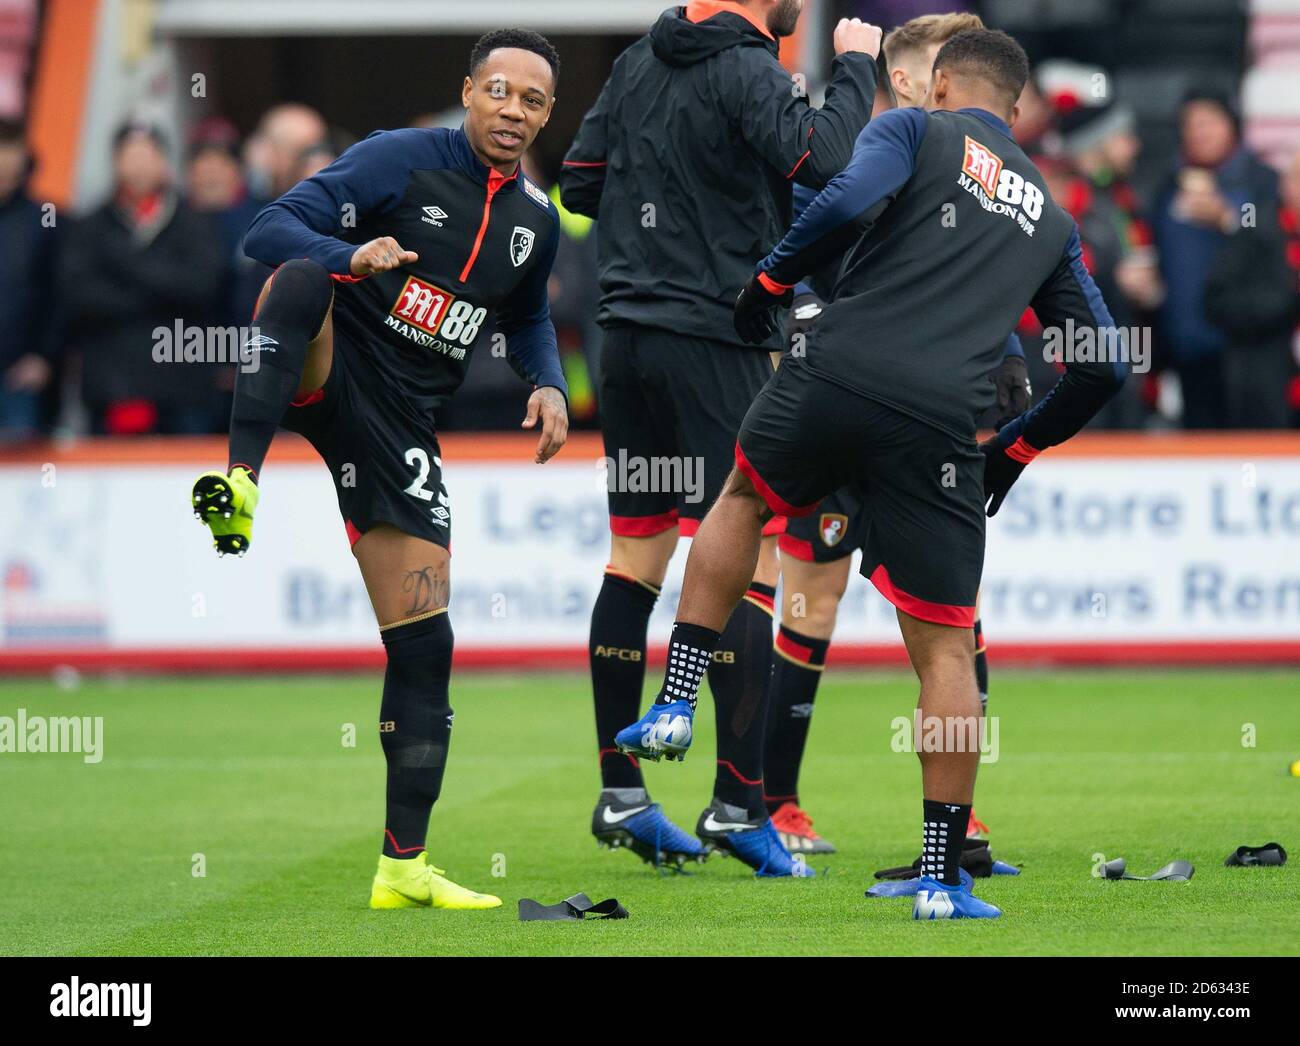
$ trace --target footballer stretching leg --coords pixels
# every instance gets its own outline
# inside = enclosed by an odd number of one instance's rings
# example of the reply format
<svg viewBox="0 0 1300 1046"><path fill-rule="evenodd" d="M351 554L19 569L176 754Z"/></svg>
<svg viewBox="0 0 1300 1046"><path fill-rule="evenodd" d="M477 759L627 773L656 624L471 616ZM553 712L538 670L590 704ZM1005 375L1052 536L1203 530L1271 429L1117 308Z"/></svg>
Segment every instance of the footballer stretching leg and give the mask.
<svg viewBox="0 0 1300 1046"><path fill-rule="evenodd" d="M500 898L472 891L449 881L427 858L426 839L430 815L441 789L454 715L448 696L453 640L447 609L450 586L450 555L443 547L381 523L361 536L352 547L380 626L386 661L379 729L387 767L385 828L377 872L372 885L370 907L380 909L427 907L446 909L482 909L500 906Z"/></svg>
<svg viewBox="0 0 1300 1046"><path fill-rule="evenodd" d="M253 514L260 497L256 481L280 421L292 402L320 390L329 372L333 352L330 319L334 284L325 268L306 258L286 262L265 282L254 313L256 333L243 347L247 357L236 378L230 428L228 466L226 472L205 472L196 479L191 493L195 516L210 528L218 555L246 553L250 545Z"/></svg>
<svg viewBox="0 0 1300 1046"><path fill-rule="evenodd" d="M333 481L343 526L372 601L387 659L379 728L388 771L383 847L370 899L371 907L487 908L501 900L461 888L428 863L425 847L429 816L441 788L453 717L447 692L453 642L448 610L451 514L434 417L462 382L474 348L501 337L512 368L532 387L522 427L540 433L532 461L545 465L567 439L567 392L546 290L559 243L559 211L520 169L520 160L548 121L554 105L560 58L543 36L520 29L484 34L474 46L462 90L463 128L377 131L259 212L243 241L248 256L276 268L259 308L256 366L239 375L232 418L230 474L213 474L198 496L218 527L239 525L231 551L247 550L258 472L278 424L306 438L320 455Z"/></svg>

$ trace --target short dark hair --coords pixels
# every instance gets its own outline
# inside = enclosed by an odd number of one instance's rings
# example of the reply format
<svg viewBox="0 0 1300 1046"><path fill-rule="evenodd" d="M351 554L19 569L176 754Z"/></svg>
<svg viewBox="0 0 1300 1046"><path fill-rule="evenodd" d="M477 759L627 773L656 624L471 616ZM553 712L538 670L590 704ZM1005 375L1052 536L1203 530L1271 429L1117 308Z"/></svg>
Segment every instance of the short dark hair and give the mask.
<svg viewBox="0 0 1300 1046"><path fill-rule="evenodd" d="M1016 103L1029 77L1029 63L1025 51L1015 39L1001 30L968 29L953 36L939 49L933 67L983 79L1006 96L1008 109Z"/></svg>
<svg viewBox="0 0 1300 1046"><path fill-rule="evenodd" d="M8 119L0 119L0 144L25 144L25 128L21 122Z"/></svg>
<svg viewBox="0 0 1300 1046"><path fill-rule="evenodd" d="M480 37L471 51L469 63L469 76L474 79L491 52L502 48L526 50L538 55L546 60L551 69L553 81L553 91L558 83L560 68L560 57L553 45L541 34L525 29L503 29L489 32Z"/></svg>

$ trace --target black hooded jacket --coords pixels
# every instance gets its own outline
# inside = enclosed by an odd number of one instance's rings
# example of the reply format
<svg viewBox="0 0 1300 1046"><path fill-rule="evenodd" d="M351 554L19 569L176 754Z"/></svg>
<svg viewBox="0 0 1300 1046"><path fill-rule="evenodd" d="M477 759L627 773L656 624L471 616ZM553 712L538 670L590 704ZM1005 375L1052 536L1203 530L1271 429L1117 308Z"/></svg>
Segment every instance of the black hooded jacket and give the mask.
<svg viewBox="0 0 1300 1046"><path fill-rule="evenodd" d="M710 339L742 348L731 321L735 299L759 260L784 233L792 219L792 182L820 190L848 161L856 139L870 117L876 82L875 59L861 52L835 58L823 108L815 109L778 59L778 42L742 15L715 3L668 9L644 37L619 56L602 93L584 121L566 159L560 182L563 203L569 210L596 218L601 294L598 320L603 326L632 323ZM776 336L762 350L780 350Z"/></svg>

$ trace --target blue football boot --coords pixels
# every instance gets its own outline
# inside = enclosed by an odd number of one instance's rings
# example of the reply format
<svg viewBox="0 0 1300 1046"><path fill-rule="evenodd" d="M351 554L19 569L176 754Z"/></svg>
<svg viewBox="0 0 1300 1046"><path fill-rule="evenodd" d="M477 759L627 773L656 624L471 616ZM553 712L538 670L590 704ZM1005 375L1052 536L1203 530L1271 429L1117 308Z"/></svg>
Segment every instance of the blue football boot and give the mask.
<svg viewBox="0 0 1300 1046"><path fill-rule="evenodd" d="M1001 910L977 898L964 886L949 886L929 876L923 876L919 879L913 907L913 920L926 920L972 918L998 918L1001 914Z"/></svg>
<svg viewBox="0 0 1300 1046"><path fill-rule="evenodd" d="M645 788L613 788L603 790L593 813L592 832L598 843L611 849L626 848L657 868L665 866L680 868L687 861L703 862L709 853L701 843L667 818L658 803L652 803Z"/></svg>
<svg viewBox="0 0 1300 1046"><path fill-rule="evenodd" d="M802 859L793 857L782 842L770 818L765 815L757 819L750 819L744 809L715 798L701 815L697 823L696 834L704 843L706 849L734 856L755 870L756 875L762 877L811 877L816 874Z"/></svg>
<svg viewBox="0 0 1300 1046"><path fill-rule="evenodd" d="M683 760L692 740L693 710L686 700L677 700L667 704L652 704L648 712L640 720L616 733L615 742L620 751L631 755L656 761L663 757L673 760Z"/></svg>
<svg viewBox="0 0 1300 1046"><path fill-rule="evenodd" d="M913 879L882 881L872 886L865 891L866 896L873 897L913 897L917 892L921 881L918 877ZM973 879L965 869L959 869L961 888L969 892L973 891Z"/></svg>

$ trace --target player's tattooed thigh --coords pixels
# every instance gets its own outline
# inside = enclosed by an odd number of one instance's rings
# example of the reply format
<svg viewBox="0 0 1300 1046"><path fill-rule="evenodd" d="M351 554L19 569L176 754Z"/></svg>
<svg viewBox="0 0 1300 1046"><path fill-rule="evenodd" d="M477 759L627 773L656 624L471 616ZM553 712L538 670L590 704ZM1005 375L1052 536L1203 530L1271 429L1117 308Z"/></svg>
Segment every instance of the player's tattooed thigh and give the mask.
<svg viewBox="0 0 1300 1046"><path fill-rule="evenodd" d="M449 594L449 580L445 575L440 575L434 566L427 566L405 572L402 579L402 590L407 598L406 614L413 615L447 607Z"/></svg>

